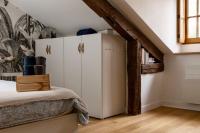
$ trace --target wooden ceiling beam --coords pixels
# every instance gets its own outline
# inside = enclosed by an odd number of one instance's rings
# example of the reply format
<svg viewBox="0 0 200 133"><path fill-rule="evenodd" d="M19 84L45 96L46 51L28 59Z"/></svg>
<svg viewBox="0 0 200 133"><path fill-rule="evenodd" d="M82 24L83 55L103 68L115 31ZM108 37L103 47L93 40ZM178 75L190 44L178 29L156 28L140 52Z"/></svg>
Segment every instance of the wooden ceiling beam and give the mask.
<svg viewBox="0 0 200 133"><path fill-rule="evenodd" d="M163 54L148 38L134 25L127 19L117 10L106 0L83 0L90 8L96 12L99 16L104 18L119 34L127 40L134 40L132 39L138 40L145 49L155 58L161 62L163 62Z"/></svg>

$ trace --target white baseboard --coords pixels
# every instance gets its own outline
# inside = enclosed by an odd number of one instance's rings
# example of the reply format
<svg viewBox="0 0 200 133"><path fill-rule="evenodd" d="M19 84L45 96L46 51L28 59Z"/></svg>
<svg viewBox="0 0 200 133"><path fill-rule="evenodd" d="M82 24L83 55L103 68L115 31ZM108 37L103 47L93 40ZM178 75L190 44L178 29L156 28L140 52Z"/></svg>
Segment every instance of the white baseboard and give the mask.
<svg viewBox="0 0 200 133"><path fill-rule="evenodd" d="M152 110L161 106L161 102L155 102L150 104L144 105L142 105L142 113Z"/></svg>
<svg viewBox="0 0 200 133"><path fill-rule="evenodd" d="M196 104L192 104L180 102L165 101L160 104L163 106L175 108L183 109L196 111L200 111L200 105Z"/></svg>
<svg viewBox="0 0 200 133"><path fill-rule="evenodd" d="M189 104L180 102L168 101L165 101L161 102L156 102L145 105L142 105L142 113L144 113L151 110L155 109L162 106L176 108L190 110L196 111L200 111L200 105L194 104Z"/></svg>

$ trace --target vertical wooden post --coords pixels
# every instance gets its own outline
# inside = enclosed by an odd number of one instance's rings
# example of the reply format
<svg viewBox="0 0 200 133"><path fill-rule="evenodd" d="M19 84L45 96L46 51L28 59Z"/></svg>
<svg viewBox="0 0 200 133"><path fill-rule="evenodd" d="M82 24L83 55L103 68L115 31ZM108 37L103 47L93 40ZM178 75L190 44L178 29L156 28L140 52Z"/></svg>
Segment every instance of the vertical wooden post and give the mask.
<svg viewBox="0 0 200 133"><path fill-rule="evenodd" d="M129 42L128 40L127 51L127 58L128 62L127 66L128 76L128 114L132 115L136 115L141 114L141 47L140 43L136 40L130 40Z"/></svg>

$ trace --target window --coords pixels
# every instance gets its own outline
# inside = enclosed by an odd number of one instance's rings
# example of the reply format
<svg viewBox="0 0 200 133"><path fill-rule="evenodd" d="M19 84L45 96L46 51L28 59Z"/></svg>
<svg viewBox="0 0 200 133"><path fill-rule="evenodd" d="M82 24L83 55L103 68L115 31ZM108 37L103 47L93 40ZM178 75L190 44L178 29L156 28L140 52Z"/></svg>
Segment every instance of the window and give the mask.
<svg viewBox="0 0 200 133"><path fill-rule="evenodd" d="M178 0L178 20L178 40L179 43L187 44L194 43L200 43L200 0Z"/></svg>

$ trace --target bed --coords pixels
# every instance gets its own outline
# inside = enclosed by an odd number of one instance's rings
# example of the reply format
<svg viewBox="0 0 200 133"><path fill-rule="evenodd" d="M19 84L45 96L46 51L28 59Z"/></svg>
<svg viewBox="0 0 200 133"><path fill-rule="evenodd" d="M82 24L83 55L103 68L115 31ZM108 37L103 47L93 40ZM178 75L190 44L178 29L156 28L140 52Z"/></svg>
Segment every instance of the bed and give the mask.
<svg viewBox="0 0 200 133"><path fill-rule="evenodd" d="M51 133L67 133L76 132L78 124L79 123L83 124L87 124L89 119L88 114L85 103L72 91L66 88L52 87L50 91L21 92L16 92L16 83L12 81L6 81L0 80L0 133L42 133L46 132Z"/></svg>

